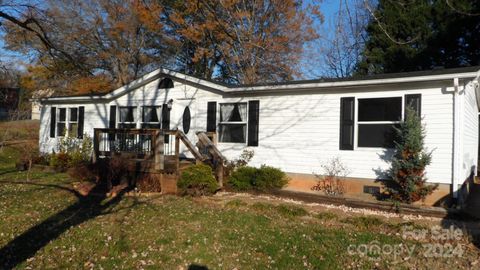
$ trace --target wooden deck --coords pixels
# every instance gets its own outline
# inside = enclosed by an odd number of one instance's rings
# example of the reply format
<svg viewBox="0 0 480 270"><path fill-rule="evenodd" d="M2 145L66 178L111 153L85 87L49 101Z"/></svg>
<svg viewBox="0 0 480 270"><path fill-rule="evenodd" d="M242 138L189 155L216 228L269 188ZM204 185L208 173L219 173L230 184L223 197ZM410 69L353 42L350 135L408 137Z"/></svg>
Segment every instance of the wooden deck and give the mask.
<svg viewBox="0 0 480 270"><path fill-rule="evenodd" d="M182 170L191 165L201 163L209 164L213 169L220 186L223 186L224 163L226 159L216 147L216 133L211 133L201 132L197 133L198 141L195 146L182 131L176 130L144 129L122 129L98 128L94 130L94 163L101 159L108 159L118 154L128 160L129 170L144 173L148 173L166 175L170 178L177 180ZM182 143L195 159L180 158L180 146Z"/></svg>

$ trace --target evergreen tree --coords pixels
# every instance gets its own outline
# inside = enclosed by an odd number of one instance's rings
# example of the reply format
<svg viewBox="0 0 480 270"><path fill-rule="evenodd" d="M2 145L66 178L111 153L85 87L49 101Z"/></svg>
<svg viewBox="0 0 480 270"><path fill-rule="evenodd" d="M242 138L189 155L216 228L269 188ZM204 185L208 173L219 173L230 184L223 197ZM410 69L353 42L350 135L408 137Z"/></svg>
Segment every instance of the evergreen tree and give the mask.
<svg viewBox="0 0 480 270"><path fill-rule="evenodd" d="M356 71L359 74L369 74L426 70L441 66L447 68L478 65L480 64L480 9L480 2L475 0L446 1L442 0L400 0L396 1L386 0L379 0L378 4L366 29L367 39L361 59L358 63Z"/></svg>
<svg viewBox="0 0 480 270"><path fill-rule="evenodd" d="M390 197L396 201L407 203L412 203L416 201L422 200L436 189L439 185L427 185L425 173L425 168L431 163L431 152L426 152L424 148L424 139L425 135L424 128L421 123L421 119L412 108L407 107L406 115L405 119L396 130L397 136L395 142L395 154L393 158L391 168L389 173L394 183L387 184L385 188Z"/></svg>

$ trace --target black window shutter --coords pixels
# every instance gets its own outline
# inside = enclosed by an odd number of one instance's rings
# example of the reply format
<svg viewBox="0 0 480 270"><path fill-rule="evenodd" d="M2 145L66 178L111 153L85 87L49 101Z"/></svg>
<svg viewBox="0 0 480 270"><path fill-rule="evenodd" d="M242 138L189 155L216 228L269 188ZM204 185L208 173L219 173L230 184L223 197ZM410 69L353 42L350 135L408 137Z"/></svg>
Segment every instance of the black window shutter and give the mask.
<svg viewBox="0 0 480 270"><path fill-rule="evenodd" d="M51 111L50 126L50 137L53 138L55 137L56 127L56 107L51 107Z"/></svg>
<svg viewBox="0 0 480 270"><path fill-rule="evenodd" d="M421 94L408 94L410 95L405 95L405 109L408 107L412 108L417 114L420 118L421 116ZM404 114L406 117L406 110Z"/></svg>
<svg viewBox="0 0 480 270"><path fill-rule="evenodd" d="M170 111L167 104L163 104L162 109L162 129L165 130L169 130L170 128Z"/></svg>
<svg viewBox="0 0 480 270"><path fill-rule="evenodd" d="M340 150L354 150L354 130L355 122L354 118L355 112L355 97L347 97L345 98L341 98L340 103L341 101L340 108Z"/></svg>
<svg viewBox="0 0 480 270"><path fill-rule="evenodd" d="M162 117L161 122L162 120L162 129L165 130L169 130L170 128L170 111L167 104L163 104L162 109ZM165 143L169 143L169 135L165 135L164 137L164 141Z"/></svg>
<svg viewBox="0 0 480 270"><path fill-rule="evenodd" d="M206 127L207 132L215 132L216 130L216 119L217 107L217 103L215 102L208 102L207 105L207 129Z"/></svg>
<svg viewBox="0 0 480 270"><path fill-rule="evenodd" d="M113 128L112 129L116 128L116 116L117 106L110 106L110 115L109 124L109 128Z"/></svg>
<svg viewBox="0 0 480 270"><path fill-rule="evenodd" d="M84 106L80 106L78 110L78 138L81 139L83 138L84 130Z"/></svg>
<svg viewBox="0 0 480 270"><path fill-rule="evenodd" d="M109 128L114 129L116 128L116 118L117 106L110 106L110 115L109 124ZM115 134L113 133L109 133L108 137L109 141L114 141L115 139Z"/></svg>
<svg viewBox="0 0 480 270"><path fill-rule="evenodd" d="M247 146L258 146L259 140L259 101L257 100L252 100L254 101L249 101L248 106L248 142Z"/></svg>

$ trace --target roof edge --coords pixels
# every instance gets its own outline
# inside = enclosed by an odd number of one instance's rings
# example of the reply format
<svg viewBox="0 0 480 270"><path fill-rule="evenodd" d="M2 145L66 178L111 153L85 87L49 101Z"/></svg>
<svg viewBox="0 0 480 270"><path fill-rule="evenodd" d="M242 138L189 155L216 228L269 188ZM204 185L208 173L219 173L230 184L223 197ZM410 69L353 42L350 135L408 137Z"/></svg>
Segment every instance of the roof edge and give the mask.
<svg viewBox="0 0 480 270"><path fill-rule="evenodd" d="M480 71L480 67L474 67L470 67L471 70L478 68L478 70L464 72L457 72L461 69L451 69L452 72L445 72L449 70L442 70L442 74L418 75L414 72L405 73L411 76L401 76L403 73L389 74L389 76L393 76L397 75L400 77L372 78L365 77L361 79L337 80L326 81L322 80L297 81L262 85L243 85L235 86L204 79L196 77L175 71L161 68L153 71L131 82L108 93L100 95L70 96L56 97L52 97L41 99L41 102L63 102L67 101L78 102L87 102L92 101L107 102L138 88L162 76L174 78L189 83L196 85L201 85L226 93L238 94L244 92L272 92L299 89L309 89L313 90L326 88L361 87L372 85L385 85L399 83L406 83L436 81L442 81L457 78L461 79L476 78Z"/></svg>

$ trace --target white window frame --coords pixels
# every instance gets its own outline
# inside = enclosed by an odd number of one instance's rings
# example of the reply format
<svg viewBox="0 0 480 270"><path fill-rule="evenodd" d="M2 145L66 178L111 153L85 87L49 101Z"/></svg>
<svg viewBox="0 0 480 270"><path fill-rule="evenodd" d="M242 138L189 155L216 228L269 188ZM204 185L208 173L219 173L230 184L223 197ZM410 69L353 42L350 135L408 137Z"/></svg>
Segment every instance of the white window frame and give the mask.
<svg viewBox="0 0 480 270"><path fill-rule="evenodd" d="M366 147L358 146L359 136L359 125L364 124L399 124L403 121L404 117L405 104L404 99L405 99L404 95L388 95L390 96L367 97L355 97L355 126L354 137L355 135L354 144L354 150L367 150L372 149L370 150L387 149L391 149L393 148L379 147ZM359 121L358 119L359 103L358 101L362 99L370 99L393 98L397 98L400 97L401 99L401 119L398 121Z"/></svg>
<svg viewBox="0 0 480 270"><path fill-rule="evenodd" d="M77 124L77 136L73 136L76 137L78 137L78 127L79 111L79 107L68 107L67 110L68 111L67 115L67 119L66 119L67 124L66 128L67 132L66 134L68 138L70 135L70 124ZM71 121L71 111L72 109L76 109L77 111L77 120L75 121Z"/></svg>
<svg viewBox="0 0 480 270"><path fill-rule="evenodd" d="M116 128L119 128L121 124L133 124L136 126L133 128L139 128L139 125L141 120L139 119L141 115L139 113L139 106L137 105L127 105L125 106L118 106L117 109L117 114L116 118L117 118L116 124ZM134 115L134 119L136 116L136 121L132 122L121 122L121 117L120 112L121 108L135 108L136 110L136 115L135 117L135 112L133 113Z"/></svg>
<svg viewBox="0 0 480 270"><path fill-rule="evenodd" d="M245 125L245 142L224 142L220 141L220 134L218 134L218 143L227 144L247 144L248 138L248 122L249 106L248 101L240 101L238 102L226 102L218 103L217 117L219 117L216 119L221 119L221 105L236 104L246 104L247 108L246 113L246 117L245 121L236 121L232 122L230 121L219 121L218 124L218 132L220 132L221 128L222 125L243 124Z"/></svg>
<svg viewBox="0 0 480 270"><path fill-rule="evenodd" d="M56 137L60 138L64 137L68 137L68 119L69 115L68 111L69 111L68 107L59 107L57 108L56 117L56 124L55 122L56 128ZM65 132L64 134L60 134L59 132L60 130L58 125L62 123L63 123L65 127ZM63 109L65 109L65 120L63 121L60 120L60 115L61 115L60 111Z"/></svg>
<svg viewBox="0 0 480 270"><path fill-rule="evenodd" d="M139 120L140 122L140 128L143 128L143 124L156 124L160 127L161 127L162 119L162 114L163 106L161 105L142 105L141 108L141 112ZM156 111L158 107L160 109L160 113L157 116L159 121L157 122L144 122L143 120L144 114L144 110L146 107L151 108L155 108ZM158 114L158 111L157 112Z"/></svg>

